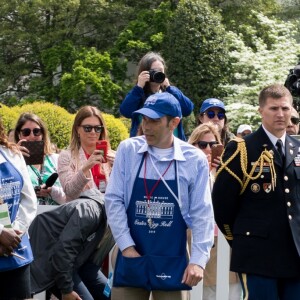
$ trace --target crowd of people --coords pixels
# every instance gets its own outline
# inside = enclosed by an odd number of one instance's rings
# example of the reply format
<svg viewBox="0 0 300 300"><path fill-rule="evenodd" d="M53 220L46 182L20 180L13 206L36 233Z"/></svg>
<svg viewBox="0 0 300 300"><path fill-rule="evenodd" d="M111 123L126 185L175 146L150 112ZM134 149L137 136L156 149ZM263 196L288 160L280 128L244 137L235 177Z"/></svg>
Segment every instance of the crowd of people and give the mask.
<svg viewBox="0 0 300 300"><path fill-rule="evenodd" d="M120 113L131 120L130 138L121 142L116 152L111 148L108 131L102 113L97 107L86 105L78 110L73 122L69 146L58 153L53 148L47 127L39 116L29 112L21 114L14 127L9 133L0 120L0 276L1 283L0 299L27 299L42 291L46 291L47 299L54 297L65 300L105 300L144 300L190 300L190 290L204 279L203 300L216 300L216 284L218 237L222 232L231 248L231 257L229 277L229 300L295 300L300 298L300 260L299 215L300 141L296 138L299 133L299 114L293 106L292 95L283 85L273 84L264 88L258 97L262 125L255 131L250 124L240 124L235 135L230 131L224 102L216 98L205 99L200 107L196 126L186 141L182 119L193 112L194 103L169 81L164 60L158 53L148 52L139 62L136 84L120 105ZM108 282L105 264L113 247L111 261L113 268L112 284ZM52 206L51 210L37 215L37 204ZM17 281L18 289L13 288Z"/></svg>

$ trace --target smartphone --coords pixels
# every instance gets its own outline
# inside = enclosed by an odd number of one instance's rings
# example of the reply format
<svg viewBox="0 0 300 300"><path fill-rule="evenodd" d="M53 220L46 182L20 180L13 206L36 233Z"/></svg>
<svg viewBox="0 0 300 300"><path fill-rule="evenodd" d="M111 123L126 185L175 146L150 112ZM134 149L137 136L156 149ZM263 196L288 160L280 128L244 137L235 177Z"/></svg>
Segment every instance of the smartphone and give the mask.
<svg viewBox="0 0 300 300"><path fill-rule="evenodd" d="M27 165L34 165L43 164L44 156L44 141L22 141L20 145L26 147L29 151L30 157L24 156L25 161Z"/></svg>
<svg viewBox="0 0 300 300"><path fill-rule="evenodd" d="M212 146L211 151L212 151L211 158L211 162L214 162L214 159L219 157L219 155L220 157L224 149L224 146L221 144L216 144Z"/></svg>
<svg viewBox="0 0 300 300"><path fill-rule="evenodd" d="M97 150L101 150L103 152L101 153L104 159L104 162L107 162L107 141L105 140L100 140L96 142L96 148Z"/></svg>

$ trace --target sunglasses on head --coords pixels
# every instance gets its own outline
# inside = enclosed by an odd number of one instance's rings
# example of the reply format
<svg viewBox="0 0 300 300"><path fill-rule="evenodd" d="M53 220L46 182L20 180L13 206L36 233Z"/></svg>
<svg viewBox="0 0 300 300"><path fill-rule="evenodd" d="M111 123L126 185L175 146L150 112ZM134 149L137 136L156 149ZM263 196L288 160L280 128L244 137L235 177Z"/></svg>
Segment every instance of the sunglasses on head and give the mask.
<svg viewBox="0 0 300 300"><path fill-rule="evenodd" d="M213 119L215 117L216 113L213 111L208 111L203 113L206 114L209 119ZM225 113L223 112L218 112L217 115L218 119L221 120L225 118Z"/></svg>
<svg viewBox="0 0 300 300"><path fill-rule="evenodd" d="M211 148L213 147L211 146L218 144L218 143L217 141L207 142L203 141L199 141L195 144L197 144L199 148L203 150L207 148L208 144L210 147Z"/></svg>
<svg viewBox="0 0 300 300"><path fill-rule="evenodd" d="M32 130L29 128L25 128L20 130L21 134L25 137L29 136L31 133L32 131L33 133L33 135L36 136L40 136L42 133L42 129L40 128L35 128Z"/></svg>
<svg viewBox="0 0 300 300"><path fill-rule="evenodd" d="M80 125L80 127L82 127L84 131L84 132L89 133L92 131L93 128L96 133L101 133L103 131L104 127L101 125L94 126L88 125Z"/></svg>
<svg viewBox="0 0 300 300"><path fill-rule="evenodd" d="M299 118L295 117L291 117L291 121L294 125L298 125L300 120Z"/></svg>

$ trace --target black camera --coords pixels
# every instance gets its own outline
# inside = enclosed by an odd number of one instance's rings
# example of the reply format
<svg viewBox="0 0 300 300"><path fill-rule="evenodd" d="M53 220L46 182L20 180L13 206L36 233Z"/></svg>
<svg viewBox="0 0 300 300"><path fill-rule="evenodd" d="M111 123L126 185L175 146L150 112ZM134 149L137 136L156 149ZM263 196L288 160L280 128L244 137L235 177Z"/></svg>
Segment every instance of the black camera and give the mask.
<svg viewBox="0 0 300 300"><path fill-rule="evenodd" d="M295 97L299 97L300 95L300 64L297 64L294 69L291 69L289 74L285 82L285 87L289 89L290 93Z"/></svg>
<svg viewBox="0 0 300 300"><path fill-rule="evenodd" d="M152 69L150 71L149 69L150 81L151 82L162 83L165 79L165 74L163 72Z"/></svg>

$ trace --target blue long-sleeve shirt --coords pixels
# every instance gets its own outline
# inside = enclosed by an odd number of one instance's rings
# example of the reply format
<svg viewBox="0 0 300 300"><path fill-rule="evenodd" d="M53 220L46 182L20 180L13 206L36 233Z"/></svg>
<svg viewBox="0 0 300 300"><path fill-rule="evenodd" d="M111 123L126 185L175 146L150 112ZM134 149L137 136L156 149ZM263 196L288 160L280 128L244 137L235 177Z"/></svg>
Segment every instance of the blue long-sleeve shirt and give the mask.
<svg viewBox="0 0 300 300"><path fill-rule="evenodd" d="M181 213L187 225L192 231L192 245L190 263L194 263L199 265L204 268L209 258L209 254L213 243L213 238L214 222L209 183L209 169L207 159L201 151L193 146L174 137L174 145L172 153L164 159L159 159L153 155L153 148L147 144L144 136L140 136L125 140L119 145L105 195L105 204L108 221L115 239L121 251L135 244L131 236L129 227L128 226L126 210L128 208L133 187L140 163L145 152L148 152L159 172L163 173L170 161L174 159L176 161L178 169L178 179L180 195L180 207ZM147 178L154 179L158 179L158 175L153 168L147 168ZM175 172L167 172L164 177L165 180L175 180ZM144 166L142 166L139 176L143 179ZM176 232L174 232L174 237L176 236Z"/></svg>
<svg viewBox="0 0 300 300"><path fill-rule="evenodd" d="M146 96L144 92L143 88L136 85L126 96L120 106L120 113L127 118L131 118L131 122L130 137L133 137L137 135L137 131L140 124L140 120L139 115L133 114L133 112L141 108L146 100ZM183 117L190 115L193 110L194 106L193 102L180 91L177 87L173 86L169 86L168 86L165 91L171 94L179 101L181 108ZM185 136L183 128L182 121L179 122L178 129L178 138L185 140Z"/></svg>

